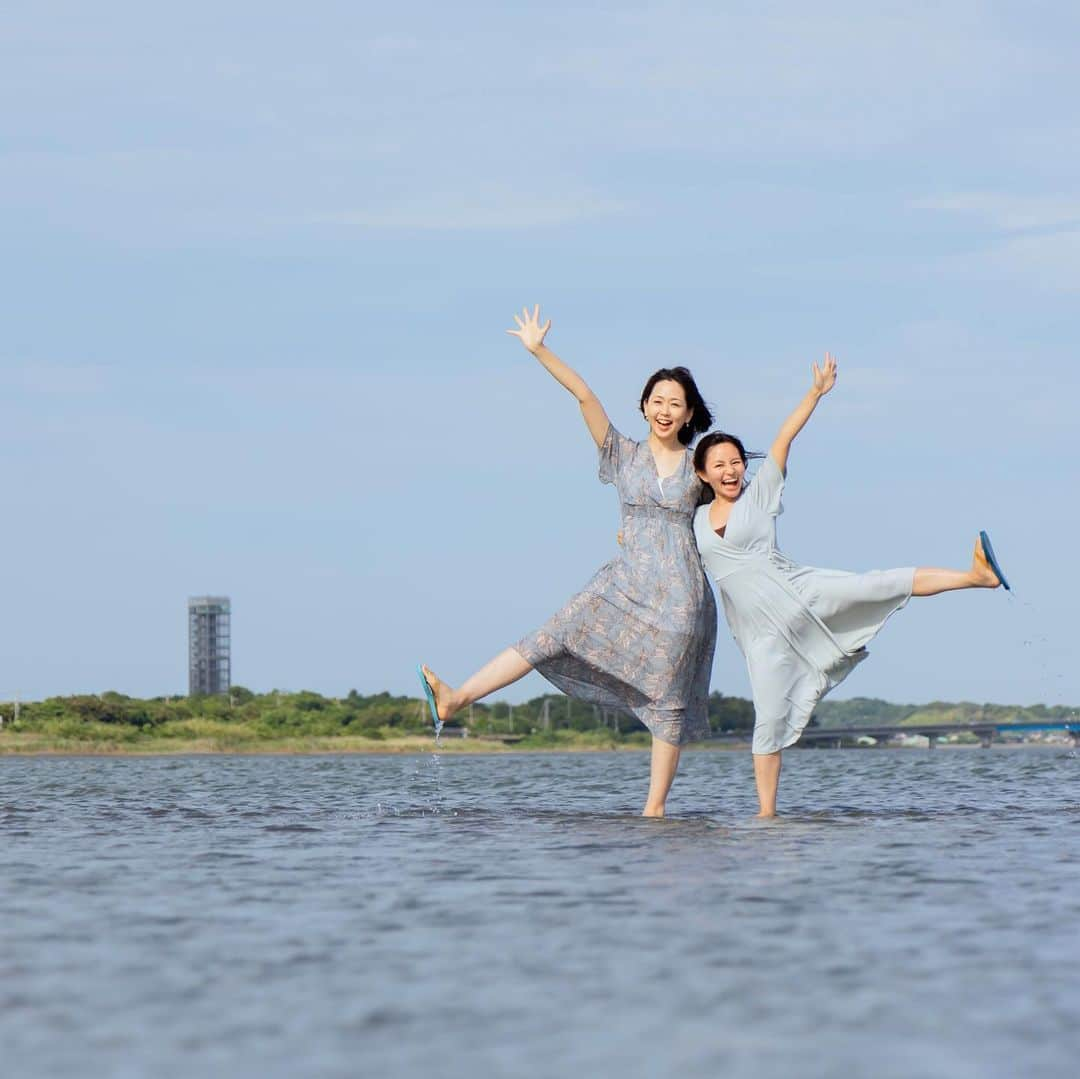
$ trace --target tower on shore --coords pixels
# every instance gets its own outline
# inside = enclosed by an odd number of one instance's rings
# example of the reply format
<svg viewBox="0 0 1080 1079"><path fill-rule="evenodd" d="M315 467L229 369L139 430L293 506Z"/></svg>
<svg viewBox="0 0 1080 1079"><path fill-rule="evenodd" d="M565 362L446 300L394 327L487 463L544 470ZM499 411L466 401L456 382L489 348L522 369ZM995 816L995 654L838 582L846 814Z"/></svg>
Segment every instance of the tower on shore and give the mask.
<svg viewBox="0 0 1080 1079"><path fill-rule="evenodd" d="M189 655L189 696L227 694L231 684L230 629L230 601L228 597L203 596L188 598Z"/></svg>

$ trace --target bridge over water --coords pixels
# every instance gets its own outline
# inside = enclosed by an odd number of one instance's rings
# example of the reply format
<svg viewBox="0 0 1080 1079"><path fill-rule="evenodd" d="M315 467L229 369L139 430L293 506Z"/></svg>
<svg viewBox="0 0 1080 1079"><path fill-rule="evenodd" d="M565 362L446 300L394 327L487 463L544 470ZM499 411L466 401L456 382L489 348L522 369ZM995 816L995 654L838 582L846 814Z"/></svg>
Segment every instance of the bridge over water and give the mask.
<svg viewBox="0 0 1080 1079"><path fill-rule="evenodd" d="M929 748L933 748L940 738L959 733L973 733L986 748L1005 734L1012 733L1020 734L1047 731L1062 731L1069 734L1074 744L1080 746L1080 721L1001 723L976 722L965 724L932 724L913 726L883 725L848 727L809 727L805 729L798 744L807 745L822 744L840 746L846 741L866 736L878 739L886 739L901 735L908 736L924 736L928 738Z"/></svg>

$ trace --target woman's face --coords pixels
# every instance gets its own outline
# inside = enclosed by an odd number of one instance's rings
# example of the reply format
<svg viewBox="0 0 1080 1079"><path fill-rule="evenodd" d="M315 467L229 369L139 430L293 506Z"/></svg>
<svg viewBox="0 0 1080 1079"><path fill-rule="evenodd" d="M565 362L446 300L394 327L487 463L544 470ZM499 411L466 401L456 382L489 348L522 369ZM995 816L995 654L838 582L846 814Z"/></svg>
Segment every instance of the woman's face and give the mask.
<svg viewBox="0 0 1080 1079"><path fill-rule="evenodd" d="M742 492L746 466L736 446L731 443L723 442L709 448L705 456L704 468L698 475L713 491L716 497L728 501L735 501Z"/></svg>
<svg viewBox="0 0 1080 1079"><path fill-rule="evenodd" d="M692 418L692 410L687 405L685 392L680 384L673 380L663 380L656 383L645 402L644 409L645 417L649 424L651 432L664 441L676 438L681 428Z"/></svg>

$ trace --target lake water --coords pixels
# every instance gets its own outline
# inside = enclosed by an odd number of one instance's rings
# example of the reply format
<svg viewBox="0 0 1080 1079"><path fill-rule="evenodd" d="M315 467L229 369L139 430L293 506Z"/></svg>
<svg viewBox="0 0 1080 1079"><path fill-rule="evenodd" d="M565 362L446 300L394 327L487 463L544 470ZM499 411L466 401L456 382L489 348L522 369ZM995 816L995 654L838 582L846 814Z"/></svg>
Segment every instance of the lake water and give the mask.
<svg viewBox="0 0 1080 1079"><path fill-rule="evenodd" d="M803 751L786 753L779 822L756 822L749 756L723 752L687 753L664 821L639 820L648 763L644 754L0 759L0 1047L7 1076L431 1076L911 1077L1073 1076L1080 1046L1080 756L1067 749L942 751Z"/></svg>

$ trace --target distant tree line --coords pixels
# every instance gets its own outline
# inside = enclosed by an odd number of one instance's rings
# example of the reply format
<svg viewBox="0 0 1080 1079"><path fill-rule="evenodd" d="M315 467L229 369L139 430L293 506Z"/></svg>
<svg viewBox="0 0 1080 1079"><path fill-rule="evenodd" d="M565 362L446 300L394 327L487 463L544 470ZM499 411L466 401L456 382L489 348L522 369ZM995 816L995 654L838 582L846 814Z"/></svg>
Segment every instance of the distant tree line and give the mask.
<svg viewBox="0 0 1080 1079"><path fill-rule="evenodd" d="M374 739L430 731L431 723L425 704L417 698L380 693L366 696L353 689L343 697L327 697L313 691L256 693L235 685L228 696L133 698L117 692L49 698L39 702L22 702L15 721L13 703L0 703L3 730L53 730L75 737L83 725L108 725L152 733L184 721L209 720L242 728L257 737L357 735ZM556 694L546 694L516 705L501 701L474 704L446 724L451 731L466 728L474 735L532 734L563 731L608 731L615 740L644 731L633 716ZM1078 710L1065 706L1014 706L971 702L906 705L870 698L822 702L810 723L824 727L871 725L917 726L921 723L1013 722L1078 719ZM747 699L713 692L708 699L709 722L714 734L751 732L753 725L753 704Z"/></svg>

